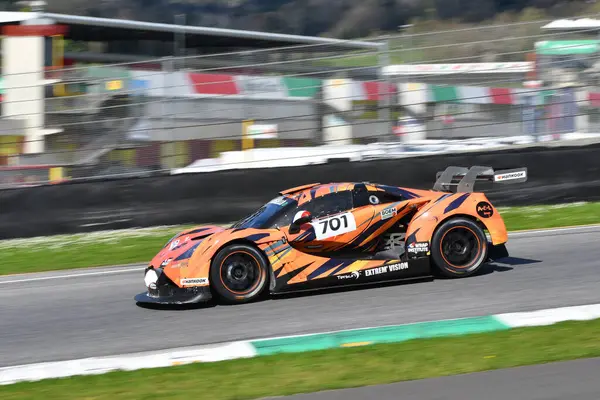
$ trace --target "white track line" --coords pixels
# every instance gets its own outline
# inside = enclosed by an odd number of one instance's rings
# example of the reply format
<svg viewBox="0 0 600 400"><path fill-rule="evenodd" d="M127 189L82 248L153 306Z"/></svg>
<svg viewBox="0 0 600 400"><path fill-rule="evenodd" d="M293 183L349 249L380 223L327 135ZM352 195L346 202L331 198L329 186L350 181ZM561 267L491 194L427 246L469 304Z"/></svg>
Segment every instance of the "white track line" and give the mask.
<svg viewBox="0 0 600 400"><path fill-rule="evenodd" d="M17 283L51 280L70 278L86 277L90 276L107 275L111 275L115 274L124 273L137 272L142 270L146 267L131 267L133 268L121 269L116 269L104 271L72 274L51 276L19 279L0 281L0 285L4 284Z"/></svg>
<svg viewBox="0 0 600 400"><path fill-rule="evenodd" d="M564 232L577 231L596 230L600 229L600 224L598 225L591 225L579 226L560 228L542 229L521 231L510 232L508 233L509 237L522 236L536 236L541 234L550 233L559 233Z"/></svg>

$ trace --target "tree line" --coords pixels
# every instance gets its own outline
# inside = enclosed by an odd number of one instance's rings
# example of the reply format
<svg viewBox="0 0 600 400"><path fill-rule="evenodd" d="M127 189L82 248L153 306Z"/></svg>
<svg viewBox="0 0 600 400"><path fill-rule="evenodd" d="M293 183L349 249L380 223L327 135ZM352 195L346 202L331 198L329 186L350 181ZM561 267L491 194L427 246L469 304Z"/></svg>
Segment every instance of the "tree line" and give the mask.
<svg viewBox="0 0 600 400"><path fill-rule="evenodd" d="M579 13L597 7L596 0L102 0L91 2L87 0L50 0L48 11L90 16L131 19L155 22L172 23L183 21L182 14L186 24L238 29L245 29L305 35L318 35L345 38L365 37L380 32L397 31L398 26L419 21L448 21L471 24L493 19L500 15L517 15L527 9L536 9L551 19ZM21 8L15 1L0 1L0 7L6 10Z"/></svg>

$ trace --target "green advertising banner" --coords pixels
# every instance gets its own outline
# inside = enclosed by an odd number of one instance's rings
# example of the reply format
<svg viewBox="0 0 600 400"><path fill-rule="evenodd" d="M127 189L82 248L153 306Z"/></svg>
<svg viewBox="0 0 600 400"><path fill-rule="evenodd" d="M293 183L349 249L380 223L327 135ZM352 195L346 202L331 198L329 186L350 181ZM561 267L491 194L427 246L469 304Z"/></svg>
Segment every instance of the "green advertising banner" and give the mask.
<svg viewBox="0 0 600 400"><path fill-rule="evenodd" d="M593 54L599 51L600 47L600 41L596 40L572 40L568 41L542 41L536 43L536 53L540 55L564 55L587 54Z"/></svg>

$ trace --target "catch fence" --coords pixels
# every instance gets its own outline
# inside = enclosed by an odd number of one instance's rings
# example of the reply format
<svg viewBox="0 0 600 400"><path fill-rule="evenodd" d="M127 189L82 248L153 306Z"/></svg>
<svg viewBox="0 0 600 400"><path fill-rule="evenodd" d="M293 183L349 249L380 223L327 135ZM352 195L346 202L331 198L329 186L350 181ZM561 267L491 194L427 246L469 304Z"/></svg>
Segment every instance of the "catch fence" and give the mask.
<svg viewBox="0 0 600 400"><path fill-rule="evenodd" d="M0 121L0 188L68 180L138 176L164 173L278 165L302 165L334 158L356 159L374 149L372 157L389 157L407 152L444 151L455 148L566 139L576 137L594 137L600 133L599 42L596 29L574 32L549 32L542 29L550 20L434 31L428 24L415 25L395 34L369 39L380 46L372 50L342 51L320 44L204 55L195 54L98 65L78 63L74 66L46 72L46 79L58 79L57 83L46 85L42 110L31 109L28 98L11 97L23 105L8 107L3 98L3 117ZM36 111L39 127L23 122Z"/></svg>

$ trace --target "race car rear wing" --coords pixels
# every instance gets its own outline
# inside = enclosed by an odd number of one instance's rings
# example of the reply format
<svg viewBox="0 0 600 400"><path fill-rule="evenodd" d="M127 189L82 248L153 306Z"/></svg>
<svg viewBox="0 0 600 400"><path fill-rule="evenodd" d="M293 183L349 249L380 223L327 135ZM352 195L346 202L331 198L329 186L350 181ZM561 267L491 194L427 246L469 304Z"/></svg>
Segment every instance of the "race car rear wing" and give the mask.
<svg viewBox="0 0 600 400"><path fill-rule="evenodd" d="M478 182L488 182L508 184L517 183L522 183L527 181L527 167L494 171L493 167L479 166L473 166L469 168L461 167L451 166L442 171L436 173L436 181L432 190L458 193L469 192L473 192L475 183Z"/></svg>

